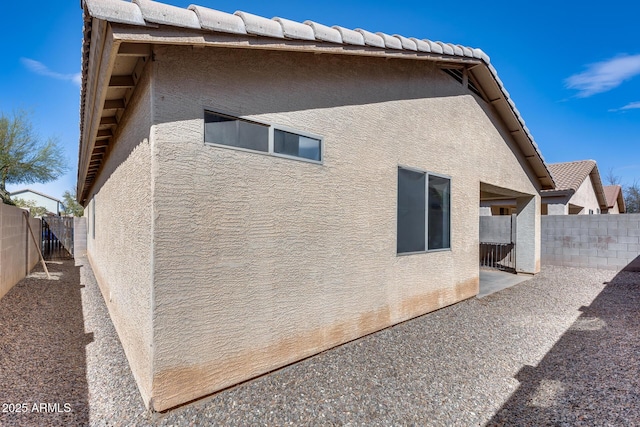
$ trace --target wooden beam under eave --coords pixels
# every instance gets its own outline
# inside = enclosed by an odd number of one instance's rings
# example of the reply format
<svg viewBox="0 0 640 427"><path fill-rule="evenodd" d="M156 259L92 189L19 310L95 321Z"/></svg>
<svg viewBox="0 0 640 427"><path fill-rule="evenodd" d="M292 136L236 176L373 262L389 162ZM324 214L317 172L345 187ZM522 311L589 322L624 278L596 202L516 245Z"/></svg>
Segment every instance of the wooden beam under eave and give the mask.
<svg viewBox="0 0 640 427"><path fill-rule="evenodd" d="M135 87L135 83L133 77L130 75L126 75L122 76L111 76L109 83L109 88L116 88L120 89L127 88L131 88Z"/></svg>
<svg viewBox="0 0 640 427"><path fill-rule="evenodd" d="M463 64L454 63L438 62L437 64L439 68L444 69L455 69L459 70L463 69L467 66Z"/></svg>
<svg viewBox="0 0 640 427"><path fill-rule="evenodd" d="M116 99L114 100L105 100L105 102L103 108L104 110L123 109L125 108L125 103L123 99Z"/></svg>
<svg viewBox="0 0 640 427"><path fill-rule="evenodd" d="M149 44L131 43L124 43L120 45L118 52L118 56L142 57L146 57L151 55L151 47Z"/></svg>
<svg viewBox="0 0 640 427"><path fill-rule="evenodd" d="M109 140L107 139L103 139L99 140L96 140L94 146L95 147L105 147L109 145Z"/></svg>
<svg viewBox="0 0 640 427"><path fill-rule="evenodd" d="M96 139L102 139L109 138L113 136L111 129L101 129L103 130L98 130L97 134Z"/></svg>
<svg viewBox="0 0 640 427"><path fill-rule="evenodd" d="M103 126L107 126L116 125L118 124L117 120L115 116L109 116L105 117L101 117L100 124L98 125Z"/></svg>

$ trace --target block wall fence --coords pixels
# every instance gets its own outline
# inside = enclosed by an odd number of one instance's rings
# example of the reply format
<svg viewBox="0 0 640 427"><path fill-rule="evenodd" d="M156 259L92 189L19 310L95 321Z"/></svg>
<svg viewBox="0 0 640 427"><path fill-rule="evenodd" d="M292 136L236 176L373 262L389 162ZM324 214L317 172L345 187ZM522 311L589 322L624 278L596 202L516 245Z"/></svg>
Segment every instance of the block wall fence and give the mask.
<svg viewBox="0 0 640 427"><path fill-rule="evenodd" d="M17 207L0 203L0 299L16 284L26 276L39 260L38 250L27 228L27 218L24 214L25 210ZM29 216L28 220L37 240L41 240L41 220Z"/></svg>
<svg viewBox="0 0 640 427"><path fill-rule="evenodd" d="M617 215L557 215L541 217L541 259L542 265L552 265L576 267L591 267L618 270L622 269L640 255L640 214L621 214Z"/></svg>

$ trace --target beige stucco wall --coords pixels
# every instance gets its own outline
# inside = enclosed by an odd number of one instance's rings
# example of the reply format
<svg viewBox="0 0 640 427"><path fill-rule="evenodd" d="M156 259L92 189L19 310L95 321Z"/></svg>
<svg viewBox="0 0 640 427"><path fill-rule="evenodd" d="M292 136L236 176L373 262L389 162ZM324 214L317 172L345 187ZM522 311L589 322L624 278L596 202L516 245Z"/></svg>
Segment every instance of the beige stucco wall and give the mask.
<svg viewBox="0 0 640 427"><path fill-rule="evenodd" d="M152 325L152 227L151 144L149 140L149 131L151 123L151 81L147 73L139 82L134 96L119 124L118 131L110 145L110 151L89 196L90 200L85 211L87 222L87 254L104 297L112 319L143 397L147 400L151 397Z"/></svg>
<svg viewBox="0 0 640 427"><path fill-rule="evenodd" d="M511 146L508 133L492 116L490 109L462 90L462 86L428 62L258 51L161 47L155 48L153 104L154 261L153 318L153 408L162 410L266 372L360 336L475 295L478 289L478 226L480 181L536 196L537 191ZM405 256L396 256L396 209L398 164L452 176L452 250ZM203 144L204 108L240 115L321 135L326 139L323 166ZM530 220L538 251L533 263L539 263L539 222ZM148 237L136 223L138 238L148 243ZM541 208L537 195L529 211ZM101 191L97 203L110 197Z"/></svg>
<svg viewBox="0 0 640 427"><path fill-rule="evenodd" d="M579 214L589 214L590 208L593 212L593 214L598 214L600 208L591 179L588 176L583 182L578 189L570 199L568 203L582 207L583 207Z"/></svg>
<svg viewBox="0 0 640 427"><path fill-rule="evenodd" d="M617 200L614 203L613 207L608 209L608 213L611 214L618 214L620 213L619 206Z"/></svg>
<svg viewBox="0 0 640 427"><path fill-rule="evenodd" d="M0 203L0 299L9 292L11 288L26 276L39 260L38 250L29 232L24 209ZM29 223L37 241L41 238L41 220L29 217Z"/></svg>

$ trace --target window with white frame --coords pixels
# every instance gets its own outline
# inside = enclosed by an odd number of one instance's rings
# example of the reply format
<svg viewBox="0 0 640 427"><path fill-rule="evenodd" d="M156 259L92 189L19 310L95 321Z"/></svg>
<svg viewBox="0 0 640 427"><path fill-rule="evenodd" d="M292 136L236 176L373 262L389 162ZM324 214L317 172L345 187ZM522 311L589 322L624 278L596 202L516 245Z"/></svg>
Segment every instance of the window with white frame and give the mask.
<svg viewBox="0 0 640 427"><path fill-rule="evenodd" d="M322 159L323 142L322 137L305 132L277 125L262 123L215 112L205 111L205 127L204 138L206 143L239 149L265 153L276 156L321 163Z"/></svg>
<svg viewBox="0 0 640 427"><path fill-rule="evenodd" d="M414 169L399 167L398 172L397 227L397 254L417 253L436 250L450 249L450 225L451 221L450 210L450 195L451 181L449 177L434 174Z"/></svg>

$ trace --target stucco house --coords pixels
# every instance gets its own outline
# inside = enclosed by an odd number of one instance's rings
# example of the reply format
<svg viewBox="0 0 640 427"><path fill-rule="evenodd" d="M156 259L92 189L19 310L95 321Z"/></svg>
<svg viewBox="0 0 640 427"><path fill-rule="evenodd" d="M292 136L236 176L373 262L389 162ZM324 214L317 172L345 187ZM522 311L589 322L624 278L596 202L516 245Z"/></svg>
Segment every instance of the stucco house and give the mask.
<svg viewBox="0 0 640 427"><path fill-rule="evenodd" d="M515 198L517 211L517 270L536 274L540 267L540 190L554 188L554 181L527 127L484 51L452 44L278 18L269 19L242 12L230 14L195 5L183 9L151 1L83 0L85 12L81 101L81 129L77 196L88 220L87 254L146 405L159 412L273 370L348 341L476 295L479 281L479 208L481 200Z"/></svg>
<svg viewBox="0 0 640 427"><path fill-rule="evenodd" d="M548 215L598 214L606 213L608 208L607 201L597 165L594 160L582 160L569 162L550 164L548 166L554 178L556 185L555 189L542 191L542 215Z"/></svg>
<svg viewBox="0 0 640 427"><path fill-rule="evenodd" d="M599 214L608 212L608 203L595 160L583 160L562 163L548 164L549 169L555 181L556 188L541 191L542 200L541 215L547 215ZM481 201L480 216L511 215L517 211L516 202L513 198L505 197L500 200Z"/></svg>
<svg viewBox="0 0 640 427"><path fill-rule="evenodd" d="M64 210L64 205L60 200L46 194L28 188L9 193L12 199L20 198L26 201L33 201L38 206L46 208L48 212L58 215Z"/></svg>
<svg viewBox="0 0 640 427"><path fill-rule="evenodd" d="M607 204L607 214L617 214L626 212L626 208L623 195L622 188L620 185L609 185L603 187Z"/></svg>

